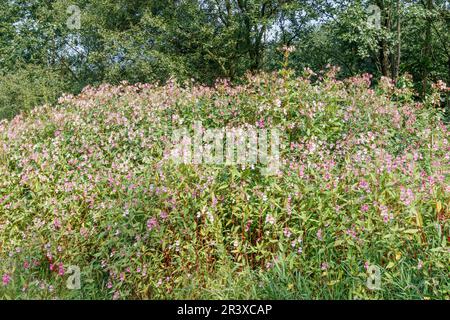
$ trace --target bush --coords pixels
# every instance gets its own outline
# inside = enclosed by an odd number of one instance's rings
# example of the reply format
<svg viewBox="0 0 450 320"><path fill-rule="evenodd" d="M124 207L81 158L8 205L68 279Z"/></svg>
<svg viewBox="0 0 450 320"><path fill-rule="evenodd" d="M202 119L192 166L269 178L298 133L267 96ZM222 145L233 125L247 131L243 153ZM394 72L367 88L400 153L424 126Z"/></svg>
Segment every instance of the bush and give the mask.
<svg viewBox="0 0 450 320"><path fill-rule="evenodd" d="M44 106L0 124L0 273L3 277L0 296L8 298L151 298L330 298L335 299L422 298L449 299L448 265L449 199L448 168L449 152L448 129L433 105L432 97L425 103L414 102L409 88L396 89L385 78L376 90L371 89L368 74L338 82L333 76L334 71L318 76L323 80L312 84L308 77L294 78L285 70L280 74L265 74L249 77L245 84L232 86L224 80L213 87L168 85L154 86L145 84L87 87L77 96L63 96L55 107ZM169 157L173 128L190 127L198 119L206 128L255 127L278 128L282 131L281 165L278 175L262 175L262 165L176 164ZM81 269L81 290L66 289L67 270L73 264ZM366 284L371 266L379 266L381 274L381 290L370 290Z"/></svg>

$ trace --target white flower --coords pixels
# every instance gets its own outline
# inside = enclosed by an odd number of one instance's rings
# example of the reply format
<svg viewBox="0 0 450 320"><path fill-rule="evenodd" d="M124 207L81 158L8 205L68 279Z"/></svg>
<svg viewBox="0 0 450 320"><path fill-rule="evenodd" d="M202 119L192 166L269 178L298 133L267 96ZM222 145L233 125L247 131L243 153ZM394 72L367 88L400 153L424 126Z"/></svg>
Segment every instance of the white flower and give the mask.
<svg viewBox="0 0 450 320"><path fill-rule="evenodd" d="M207 212L208 219L210 220L211 223L215 222L214 221L214 217L212 213L208 211Z"/></svg>
<svg viewBox="0 0 450 320"><path fill-rule="evenodd" d="M271 215L270 214L266 216L265 222L273 225L275 222L275 218Z"/></svg>

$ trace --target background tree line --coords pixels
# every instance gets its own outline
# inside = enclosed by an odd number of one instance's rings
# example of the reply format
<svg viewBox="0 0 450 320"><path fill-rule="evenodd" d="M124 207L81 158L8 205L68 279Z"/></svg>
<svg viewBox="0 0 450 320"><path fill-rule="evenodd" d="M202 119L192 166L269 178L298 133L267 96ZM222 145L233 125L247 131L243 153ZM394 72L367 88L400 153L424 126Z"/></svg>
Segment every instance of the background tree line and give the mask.
<svg viewBox="0 0 450 320"><path fill-rule="evenodd" d="M341 66L340 77L369 72L376 78L387 76L396 81L400 74L410 73L418 93L418 99L426 94L432 82L441 79L450 84L450 4L444 0L194 0L0 0L0 118L10 117L19 111L44 103L51 103L63 92L77 92L86 85L103 83L165 81L171 77L182 80L193 79L202 83L211 84L218 78L237 80L245 73L279 69L284 57L278 48L285 46L297 48L291 55L289 67L300 73L307 66L316 72L328 65ZM72 4L80 9L79 29L70 25L70 19L76 18L76 12L67 11ZM379 27L370 23L379 16ZM448 107L450 102L447 96L443 103Z"/></svg>

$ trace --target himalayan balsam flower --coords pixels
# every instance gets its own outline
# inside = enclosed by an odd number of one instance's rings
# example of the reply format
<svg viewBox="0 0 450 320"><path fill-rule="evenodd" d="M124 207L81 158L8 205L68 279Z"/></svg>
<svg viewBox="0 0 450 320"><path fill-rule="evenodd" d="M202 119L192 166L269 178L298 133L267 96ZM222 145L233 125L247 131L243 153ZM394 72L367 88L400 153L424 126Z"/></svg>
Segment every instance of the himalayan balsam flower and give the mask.
<svg viewBox="0 0 450 320"><path fill-rule="evenodd" d="M265 125L264 120L265 119L259 119L261 120L257 121L257 127L262 128L264 128Z"/></svg>
<svg viewBox="0 0 450 320"><path fill-rule="evenodd" d="M414 194L411 189L405 189L404 187L400 187L400 199L403 203L404 205L409 206L414 200Z"/></svg>
<svg viewBox="0 0 450 320"><path fill-rule="evenodd" d="M64 276L65 273L63 264L61 263L59 263L58 273L60 276Z"/></svg>
<svg viewBox="0 0 450 320"><path fill-rule="evenodd" d="M57 230L58 229L61 227L61 223L59 219L57 218L55 218L54 222L54 226Z"/></svg>
<svg viewBox="0 0 450 320"><path fill-rule="evenodd" d="M158 222L157 222L156 218L153 217L151 218L147 221L147 227L149 230L150 231L158 226Z"/></svg>
<svg viewBox="0 0 450 320"><path fill-rule="evenodd" d="M167 212L166 211L162 211L160 214L160 218L163 220L166 220L168 216Z"/></svg>
<svg viewBox="0 0 450 320"><path fill-rule="evenodd" d="M291 238L290 237L292 234L290 230L288 229L290 228L285 227L283 232L285 237L287 238Z"/></svg>
<svg viewBox="0 0 450 320"><path fill-rule="evenodd" d="M360 180L359 187L359 188L364 190L367 191L369 190L369 183L368 185L367 181L363 180L361 182Z"/></svg>
<svg viewBox="0 0 450 320"><path fill-rule="evenodd" d="M318 239L321 241L323 240L322 231L322 229L320 229L316 232L318 233L316 234Z"/></svg>
<svg viewBox="0 0 450 320"><path fill-rule="evenodd" d="M7 286L9 283L11 279L11 278L9 274L4 274L2 278L2 282L4 286Z"/></svg>
<svg viewBox="0 0 450 320"><path fill-rule="evenodd" d="M250 221L247 221L247 223L245 227L245 232L248 232L250 229L251 225L253 221L252 220L248 220Z"/></svg>
<svg viewBox="0 0 450 320"><path fill-rule="evenodd" d="M271 225L275 224L275 218L271 215L267 215L265 221L267 223L271 224Z"/></svg>

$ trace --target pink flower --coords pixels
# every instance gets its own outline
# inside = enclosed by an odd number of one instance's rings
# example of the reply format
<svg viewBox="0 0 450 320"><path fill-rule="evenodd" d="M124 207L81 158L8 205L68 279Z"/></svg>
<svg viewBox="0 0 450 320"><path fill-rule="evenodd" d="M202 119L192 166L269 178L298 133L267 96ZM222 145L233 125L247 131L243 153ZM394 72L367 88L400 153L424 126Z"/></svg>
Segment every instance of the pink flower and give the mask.
<svg viewBox="0 0 450 320"><path fill-rule="evenodd" d="M80 230L80 235L86 238L88 235L88 230L86 228L82 227Z"/></svg>
<svg viewBox="0 0 450 320"><path fill-rule="evenodd" d="M265 222L273 225L275 222L275 218L271 215L267 215L265 221Z"/></svg>
<svg viewBox="0 0 450 320"><path fill-rule="evenodd" d="M366 204L365 204L361 206L361 211L363 212L367 212L369 208L370 207Z"/></svg>
<svg viewBox="0 0 450 320"><path fill-rule="evenodd" d="M361 182L360 180L359 187L360 188L367 191L369 190L369 184L364 180L362 180Z"/></svg>
<svg viewBox="0 0 450 320"><path fill-rule="evenodd" d="M147 227L150 231L158 226L158 222L156 218L152 217L153 218L148 219L147 223Z"/></svg>
<svg viewBox="0 0 450 320"><path fill-rule="evenodd" d="M2 278L3 285L6 286L8 285L11 279L10 275L8 274L4 274Z"/></svg>
<svg viewBox="0 0 450 320"><path fill-rule="evenodd" d="M322 233L322 229L320 229L318 230L316 235L319 240L322 241L323 239Z"/></svg>
<svg viewBox="0 0 450 320"><path fill-rule="evenodd" d="M245 228L245 232L248 232L250 229L251 225L253 221L251 220L249 220L246 225Z"/></svg>
<svg viewBox="0 0 450 320"><path fill-rule="evenodd" d="M290 232L289 228L285 227L283 231L285 237L288 238L292 235L291 230Z"/></svg>
<svg viewBox="0 0 450 320"><path fill-rule="evenodd" d="M261 120L257 121L257 127L262 128L264 128L265 125L264 120L265 119L259 119Z"/></svg>
<svg viewBox="0 0 450 320"><path fill-rule="evenodd" d="M166 211L162 211L160 214L160 218L163 220L166 220L168 216L167 212Z"/></svg>
<svg viewBox="0 0 450 320"><path fill-rule="evenodd" d="M57 218L55 218L54 223L54 227L58 229L61 227L61 223L59 219Z"/></svg>
<svg viewBox="0 0 450 320"><path fill-rule="evenodd" d="M400 186L400 199L403 203L404 205L409 206L414 200L414 194L410 188L406 189L402 186L401 188Z"/></svg>
<svg viewBox="0 0 450 320"><path fill-rule="evenodd" d="M58 274L61 276L63 276L65 273L63 265L63 263L59 263Z"/></svg>
<svg viewBox="0 0 450 320"><path fill-rule="evenodd" d="M370 265L368 261L366 261L364 265L364 267L367 271Z"/></svg>
<svg viewBox="0 0 450 320"><path fill-rule="evenodd" d="M389 213L389 209L385 206L380 204L379 207L383 220L385 223L389 222L389 219L393 219L393 215Z"/></svg>

